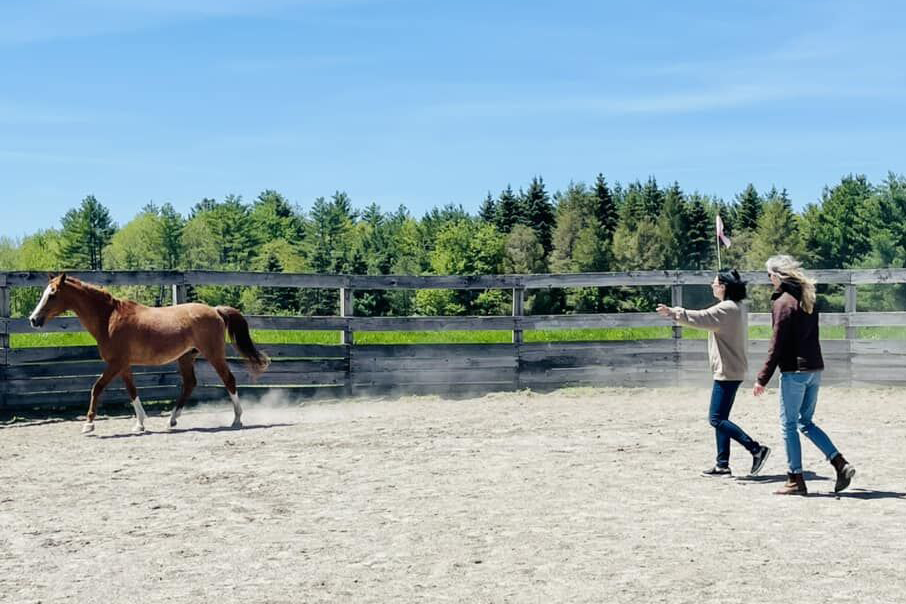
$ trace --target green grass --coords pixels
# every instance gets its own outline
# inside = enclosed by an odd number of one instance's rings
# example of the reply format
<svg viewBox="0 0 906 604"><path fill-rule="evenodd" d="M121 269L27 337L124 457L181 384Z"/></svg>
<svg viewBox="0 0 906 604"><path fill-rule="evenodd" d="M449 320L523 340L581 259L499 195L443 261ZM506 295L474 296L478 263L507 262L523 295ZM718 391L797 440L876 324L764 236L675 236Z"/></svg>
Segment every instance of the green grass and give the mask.
<svg viewBox="0 0 906 604"><path fill-rule="evenodd" d="M357 332L353 335L357 344L385 344L498 343L511 342L510 331L477 330L470 331ZM670 326L658 327L578 329L526 330L523 335L526 342L580 341L616 341L654 339L669 339L673 334ZM311 344L336 345L340 343L340 331L254 330L252 335L256 342L263 344ZM88 346L96 344L88 333L30 333L11 335L11 347L16 348L76 346ZM906 327L872 327L859 329L859 337L864 339L887 340L906 340ZM823 327L822 338L829 340L845 340L845 327ZM749 334L751 339L770 339L770 327L750 327ZM707 337L707 331L685 328L683 332L683 339L700 340Z"/></svg>

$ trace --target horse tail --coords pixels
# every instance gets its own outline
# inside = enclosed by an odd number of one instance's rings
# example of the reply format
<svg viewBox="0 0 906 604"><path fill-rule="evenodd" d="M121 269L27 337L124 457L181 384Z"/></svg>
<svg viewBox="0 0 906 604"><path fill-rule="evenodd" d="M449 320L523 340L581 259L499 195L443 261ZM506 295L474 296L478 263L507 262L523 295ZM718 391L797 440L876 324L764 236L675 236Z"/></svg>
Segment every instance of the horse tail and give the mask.
<svg viewBox="0 0 906 604"><path fill-rule="evenodd" d="M270 360L268 356L257 348L251 338L248 323L242 314L237 309L226 306L218 306L214 308L224 321L231 341L245 359L253 376L257 377L269 366Z"/></svg>

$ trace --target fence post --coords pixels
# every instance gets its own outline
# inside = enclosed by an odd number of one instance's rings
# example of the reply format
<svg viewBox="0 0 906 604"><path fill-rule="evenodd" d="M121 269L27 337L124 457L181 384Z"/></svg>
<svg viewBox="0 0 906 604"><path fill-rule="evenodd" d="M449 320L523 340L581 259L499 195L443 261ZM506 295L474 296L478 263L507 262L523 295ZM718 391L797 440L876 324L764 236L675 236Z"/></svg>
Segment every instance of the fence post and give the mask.
<svg viewBox="0 0 906 604"><path fill-rule="evenodd" d="M674 344L675 383L675 385L680 385L682 381L682 362L681 345L683 329L681 325L674 324L672 328L672 336ZM673 284L671 287L671 307L683 306L683 284Z"/></svg>
<svg viewBox="0 0 906 604"><path fill-rule="evenodd" d="M522 317L524 314L524 304L525 292L524 288L514 288L512 291L513 302L512 300L512 317ZM521 345L523 342L523 330L517 320L517 324L512 333L512 343L516 345Z"/></svg>
<svg viewBox="0 0 906 604"><path fill-rule="evenodd" d="M345 318L354 316L354 290L347 288L340 288L340 316ZM348 323L341 334L341 344L350 345L354 344L354 334Z"/></svg>
<svg viewBox="0 0 906 604"><path fill-rule="evenodd" d="M845 305L846 319L845 336L848 343L848 362L849 386L852 387L853 377L853 353L854 343L858 338L858 327L852 325L854 316L857 311L856 284L849 283L844 285L845 293Z"/></svg>
<svg viewBox="0 0 906 604"><path fill-rule="evenodd" d="M11 314L10 299L10 289L7 283L7 278L5 274L0 274L0 325L0 352L1 357L0 362L0 384L0 410L6 407L6 394L7 386L6 369L8 362L8 351L10 344L9 327L8 320Z"/></svg>
<svg viewBox="0 0 906 604"><path fill-rule="evenodd" d="M344 387L344 391L347 396L351 396L353 391L352 356L352 348L354 341L354 334L347 321L341 334L341 343L345 349L345 356L347 360L346 373L346 382ZM345 287L340 289L340 317L352 317L354 314L354 290Z"/></svg>
<svg viewBox="0 0 906 604"><path fill-rule="evenodd" d="M172 305L182 304L186 302L187 294L187 288L186 284L182 283L183 284L172 284Z"/></svg>
<svg viewBox="0 0 906 604"><path fill-rule="evenodd" d="M516 365L514 377L514 387L517 391L520 387L520 355L521 346L525 340L519 318L524 317L524 311L525 289L522 287L512 288L512 315L515 319L512 334L512 340L514 356L516 361Z"/></svg>

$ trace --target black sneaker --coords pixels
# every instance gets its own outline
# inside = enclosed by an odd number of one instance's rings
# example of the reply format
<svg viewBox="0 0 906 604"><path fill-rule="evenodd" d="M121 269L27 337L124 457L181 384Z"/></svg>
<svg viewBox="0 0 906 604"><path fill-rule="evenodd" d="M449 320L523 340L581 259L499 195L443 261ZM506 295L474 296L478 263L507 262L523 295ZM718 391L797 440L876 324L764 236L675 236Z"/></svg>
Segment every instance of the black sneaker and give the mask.
<svg viewBox="0 0 906 604"><path fill-rule="evenodd" d="M750 474L754 476L757 475L762 468L769 457L771 450L768 446L761 446L756 452L752 454L753 458L753 462Z"/></svg>
<svg viewBox="0 0 906 604"><path fill-rule="evenodd" d="M728 477L733 476L729 467L722 467L716 465L701 472L701 476L712 477Z"/></svg>

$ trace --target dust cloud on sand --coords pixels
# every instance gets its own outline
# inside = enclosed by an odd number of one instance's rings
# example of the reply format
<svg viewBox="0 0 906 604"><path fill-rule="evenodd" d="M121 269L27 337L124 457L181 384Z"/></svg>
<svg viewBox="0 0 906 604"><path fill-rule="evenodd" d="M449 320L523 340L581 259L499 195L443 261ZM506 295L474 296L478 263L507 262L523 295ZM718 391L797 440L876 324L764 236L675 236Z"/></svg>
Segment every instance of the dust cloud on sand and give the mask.
<svg viewBox="0 0 906 604"><path fill-rule="evenodd" d="M784 455L778 428L776 390L758 401L741 390L732 418L775 451L759 479L744 479L750 456L734 445L731 461L737 479L706 479L697 474L713 460L713 433L707 422L708 384L696 389L571 389L548 394L507 393L454 401L429 396L306 403L276 397L245 403L244 430L229 430L230 405L199 405L182 415L178 432L166 432L166 414L148 418L149 434L131 436L131 417L100 420L94 437L81 437L79 422L20 422L0 427L0 601L21 603L322 602L453 601L521 602L904 601L906 550L906 391L824 389L816 418L859 470L850 492L832 496L832 469L809 442L802 443L812 497L780 498L770 494L784 478Z"/></svg>

